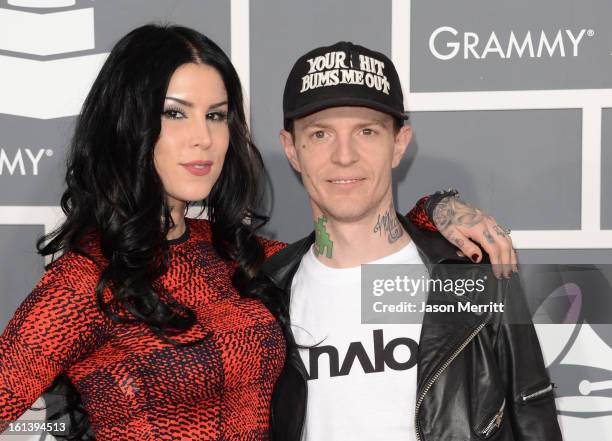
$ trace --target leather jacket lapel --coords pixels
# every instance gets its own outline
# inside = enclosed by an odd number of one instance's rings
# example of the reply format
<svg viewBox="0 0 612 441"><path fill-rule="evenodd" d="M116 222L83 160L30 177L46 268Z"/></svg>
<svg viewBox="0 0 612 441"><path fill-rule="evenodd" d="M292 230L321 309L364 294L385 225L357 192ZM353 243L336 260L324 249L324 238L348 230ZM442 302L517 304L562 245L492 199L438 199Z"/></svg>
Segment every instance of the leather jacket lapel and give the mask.
<svg viewBox="0 0 612 441"><path fill-rule="evenodd" d="M475 315L462 316L462 320L455 323L443 323L436 320L441 314L424 313L421 331L417 361L418 394L448 359L486 318ZM438 233L421 230L408 221L405 217L398 213L398 219L413 241L431 276L445 277L438 264L471 264L470 259L456 255L456 248ZM449 302L458 303L457 296L446 296Z"/></svg>
<svg viewBox="0 0 612 441"><path fill-rule="evenodd" d="M314 230L311 234L298 241L293 243L266 259L260 270L261 273L269 278L280 288L286 291L287 295L287 302L290 298L290 292L292 280L301 262L302 257L304 256L314 242L315 236Z"/></svg>

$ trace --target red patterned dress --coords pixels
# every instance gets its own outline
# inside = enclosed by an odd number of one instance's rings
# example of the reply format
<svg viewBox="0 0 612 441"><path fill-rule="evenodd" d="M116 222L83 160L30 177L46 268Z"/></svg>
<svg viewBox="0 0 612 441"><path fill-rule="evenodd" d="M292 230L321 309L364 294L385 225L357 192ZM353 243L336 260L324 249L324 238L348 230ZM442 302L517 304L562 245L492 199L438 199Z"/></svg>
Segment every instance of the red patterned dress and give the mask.
<svg viewBox="0 0 612 441"><path fill-rule="evenodd" d="M268 440L270 398L273 387L284 363L285 345L281 330L270 312L258 301L242 298L231 284L232 265L220 259L212 246L210 224L202 220L188 220L188 233L181 240L171 241L171 264L161 283L176 300L192 309L197 315L198 325L179 340L193 341L212 330L212 337L194 346L177 347L162 341L143 325L119 325L112 322L100 311L93 293L100 274L98 267L89 259L70 252L58 259L19 308L0 339L0 421L16 420L32 404L60 373L65 372L80 393L97 440ZM261 239L268 256L284 246L280 243Z"/></svg>

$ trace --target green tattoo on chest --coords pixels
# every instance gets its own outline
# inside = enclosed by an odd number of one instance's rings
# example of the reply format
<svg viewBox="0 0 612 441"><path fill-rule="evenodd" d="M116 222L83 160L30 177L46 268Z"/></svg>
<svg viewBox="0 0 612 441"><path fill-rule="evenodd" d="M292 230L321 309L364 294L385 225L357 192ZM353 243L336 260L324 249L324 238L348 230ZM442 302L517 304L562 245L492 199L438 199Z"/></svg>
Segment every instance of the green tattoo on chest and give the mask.
<svg viewBox="0 0 612 441"><path fill-rule="evenodd" d="M333 244L325 227L325 223L327 222L327 218L325 216L321 216L314 224L315 230L315 239L314 250L316 257L324 253L324 250L326 250L326 258L332 258Z"/></svg>

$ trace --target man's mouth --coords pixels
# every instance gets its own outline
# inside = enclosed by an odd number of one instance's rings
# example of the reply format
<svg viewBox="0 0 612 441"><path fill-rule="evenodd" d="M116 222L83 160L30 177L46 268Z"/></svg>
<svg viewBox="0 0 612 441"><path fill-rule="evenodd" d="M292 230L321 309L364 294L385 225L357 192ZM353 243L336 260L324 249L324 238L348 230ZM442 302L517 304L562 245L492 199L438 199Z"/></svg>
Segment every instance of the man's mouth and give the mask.
<svg viewBox="0 0 612 441"><path fill-rule="evenodd" d="M366 179L364 178L344 178L340 179L330 179L327 181L333 184L349 184L362 181Z"/></svg>

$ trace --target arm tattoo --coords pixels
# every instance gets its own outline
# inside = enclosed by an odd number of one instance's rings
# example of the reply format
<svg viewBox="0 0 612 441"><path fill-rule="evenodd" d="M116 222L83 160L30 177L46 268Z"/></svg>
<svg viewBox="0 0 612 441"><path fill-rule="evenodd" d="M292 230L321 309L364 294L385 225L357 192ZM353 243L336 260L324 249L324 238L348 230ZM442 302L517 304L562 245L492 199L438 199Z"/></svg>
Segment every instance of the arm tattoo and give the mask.
<svg viewBox="0 0 612 441"><path fill-rule="evenodd" d="M502 228L497 225L494 225L493 228L495 232L496 232L498 236L505 237L506 235Z"/></svg>
<svg viewBox="0 0 612 441"><path fill-rule="evenodd" d="M315 228L315 236L314 251L316 256L322 255L325 249L327 258L332 258L333 244L325 227L327 220L326 216L320 216L314 224Z"/></svg>
<svg viewBox="0 0 612 441"><path fill-rule="evenodd" d="M464 226L469 228L473 227L483 221L485 217L481 211L466 203L459 198L449 196L438 203L434 210L433 220L440 232L444 232L452 226Z"/></svg>
<svg viewBox="0 0 612 441"><path fill-rule="evenodd" d="M393 243L399 239L403 235L404 231L394 211L392 205L383 215L379 214L378 219L374 227L373 232L382 235L383 229L387 237L388 243Z"/></svg>

